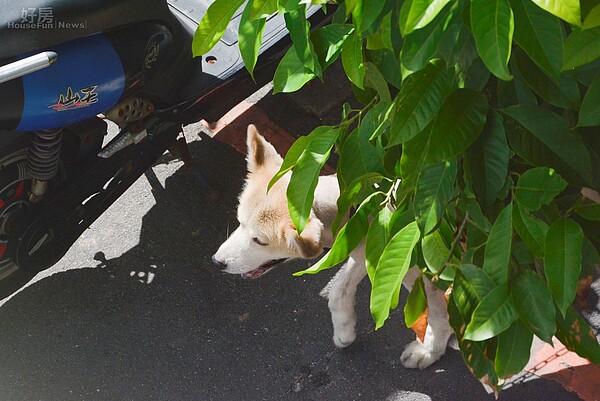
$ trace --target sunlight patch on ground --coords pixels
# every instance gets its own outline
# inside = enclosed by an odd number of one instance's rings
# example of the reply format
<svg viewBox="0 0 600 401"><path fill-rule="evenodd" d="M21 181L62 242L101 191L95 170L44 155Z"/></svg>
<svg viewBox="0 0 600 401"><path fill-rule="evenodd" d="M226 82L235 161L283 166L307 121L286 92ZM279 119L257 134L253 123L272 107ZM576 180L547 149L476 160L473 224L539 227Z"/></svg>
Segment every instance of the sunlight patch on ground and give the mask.
<svg viewBox="0 0 600 401"><path fill-rule="evenodd" d="M432 398L426 394L415 392L400 390L398 390L386 398L386 401L432 401Z"/></svg>

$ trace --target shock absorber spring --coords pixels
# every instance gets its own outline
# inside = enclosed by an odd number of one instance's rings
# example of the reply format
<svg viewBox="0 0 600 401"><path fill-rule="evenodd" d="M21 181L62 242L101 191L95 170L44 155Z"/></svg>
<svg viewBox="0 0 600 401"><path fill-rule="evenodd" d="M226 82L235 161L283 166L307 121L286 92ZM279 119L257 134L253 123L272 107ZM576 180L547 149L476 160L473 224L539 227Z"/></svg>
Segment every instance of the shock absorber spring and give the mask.
<svg viewBox="0 0 600 401"><path fill-rule="evenodd" d="M50 180L55 176L58 170L60 154L61 140L61 128L52 130L40 131L34 131L30 143L27 167L32 178L40 180Z"/></svg>
<svg viewBox="0 0 600 401"><path fill-rule="evenodd" d="M60 155L62 128L52 129L53 130L36 131L32 132L27 161L27 166L29 173L32 178L31 195L31 201L35 202L38 199L46 192L48 181L55 177L58 171Z"/></svg>

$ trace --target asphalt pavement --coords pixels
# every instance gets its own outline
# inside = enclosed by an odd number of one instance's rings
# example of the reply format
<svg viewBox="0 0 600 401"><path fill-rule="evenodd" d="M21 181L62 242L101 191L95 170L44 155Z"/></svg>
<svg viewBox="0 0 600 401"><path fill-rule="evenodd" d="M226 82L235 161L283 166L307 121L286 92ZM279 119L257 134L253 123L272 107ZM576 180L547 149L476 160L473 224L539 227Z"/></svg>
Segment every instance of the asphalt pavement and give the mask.
<svg viewBox="0 0 600 401"><path fill-rule="evenodd" d="M368 282L362 282L358 292L358 341L343 351L334 348L327 301L317 295L335 272L331 271L298 279L291 274L308 266L306 260L289 263L256 280L246 281L237 276L223 274L211 264L210 257L236 225L236 204L245 173L245 158L233 148L201 133L199 124L187 130L191 153L210 185L208 190L196 174L167 153L117 201L80 239L57 265L40 275L22 291L0 305L0 401L132 400L139 401L283 400L346 401L359 400L462 401L494 399L468 371L459 352L452 349L437 363L423 371L406 369L399 363L402 350L415 336L403 324L402 311L396 310L383 328L375 332L368 308ZM339 109L307 114L294 108L293 98L264 96L264 90L256 100L286 130L296 133L339 115ZM578 401L577 397L552 381L537 379L516 385L502 393L499 400Z"/></svg>

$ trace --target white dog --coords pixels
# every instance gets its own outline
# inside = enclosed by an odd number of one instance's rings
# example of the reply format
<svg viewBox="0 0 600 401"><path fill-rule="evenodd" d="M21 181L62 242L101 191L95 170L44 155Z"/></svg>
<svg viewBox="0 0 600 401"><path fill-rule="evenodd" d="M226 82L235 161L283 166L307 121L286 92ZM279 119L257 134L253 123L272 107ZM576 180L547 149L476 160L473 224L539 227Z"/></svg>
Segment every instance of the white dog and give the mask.
<svg viewBox="0 0 600 401"><path fill-rule="evenodd" d="M248 176L239 200L238 214L239 226L220 247L211 260L225 272L240 275L246 278L257 278L284 260L291 258L311 259L319 255L333 244L331 225L337 213L336 201L340 193L336 176L320 176L315 192L314 202L309 221L300 236L297 232L288 213L286 194L290 173L286 174L267 192L267 186L282 164L282 159L273 146L262 137L254 126L249 125L247 135L248 152L247 156ZM340 348L350 345L356 338L355 294L357 286L366 275L364 242L352 252L345 264L327 287L328 302L334 328L333 342ZM423 341L415 340L407 346L401 357L404 367L425 369L445 353L448 340L453 331L449 325L444 294L425 279L425 288L428 300L428 324ZM410 290L419 274L419 269L411 268L402 283Z"/></svg>

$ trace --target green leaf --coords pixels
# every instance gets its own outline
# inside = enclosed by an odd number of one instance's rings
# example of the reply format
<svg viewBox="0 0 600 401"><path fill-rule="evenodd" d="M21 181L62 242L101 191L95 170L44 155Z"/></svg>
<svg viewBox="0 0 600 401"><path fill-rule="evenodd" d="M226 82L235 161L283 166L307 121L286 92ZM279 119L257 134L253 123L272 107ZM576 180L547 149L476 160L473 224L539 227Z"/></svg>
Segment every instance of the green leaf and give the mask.
<svg viewBox="0 0 600 401"><path fill-rule="evenodd" d="M320 64L325 69L335 61L339 57L343 45L354 30L353 26L349 24L330 24L316 30L311 33L311 39Z"/></svg>
<svg viewBox="0 0 600 401"><path fill-rule="evenodd" d="M469 223L476 226L480 230L488 236L492 226L487 217L483 213L479 204L475 199L465 197L459 199L459 208L464 204L463 209L461 209L469 212Z"/></svg>
<svg viewBox="0 0 600 401"><path fill-rule="evenodd" d="M550 111L533 105L521 105L508 107L502 111L522 126L526 130L507 130L509 142L513 150L524 159L538 166L553 166L565 178L570 181L575 181L574 172L586 182L592 182L592 168L589 153L580 136L567 128L563 119Z"/></svg>
<svg viewBox="0 0 600 401"><path fill-rule="evenodd" d="M503 332L511 326L518 318L516 310L509 292L508 284L503 284L490 291L481 301L474 311L472 318L465 331L464 338L473 341L482 341L493 337Z"/></svg>
<svg viewBox="0 0 600 401"><path fill-rule="evenodd" d="M286 11L284 15L285 22L296 51L297 55L299 59L309 71L322 78L322 68L318 61L318 57L315 52L310 37L310 24L306 18L306 7L299 7L294 10Z"/></svg>
<svg viewBox="0 0 600 401"><path fill-rule="evenodd" d="M266 21L265 19L260 19L252 20L250 16L253 3L251 0L246 6L242 14L239 26L238 35L238 42L241 55L244 63L252 78L254 79L253 73L257 60L262 41L262 37Z"/></svg>
<svg viewBox="0 0 600 401"><path fill-rule="evenodd" d="M468 89L458 89L446 99L434 122L419 134L404 144L401 158L402 190L402 198L414 189L417 178L425 166L444 160L451 159L465 150L477 137L483 128L488 107L487 102L482 94Z"/></svg>
<svg viewBox="0 0 600 401"><path fill-rule="evenodd" d="M475 58L477 59L473 60L470 66L464 75L462 86L459 83L459 87L463 87L477 91L482 91L485 87L489 80L491 75L488 69L480 58Z"/></svg>
<svg viewBox="0 0 600 401"><path fill-rule="evenodd" d="M545 242L545 247L544 268L547 281L551 292L558 307L564 316L567 310L575 298L578 280L582 265L582 256L583 232L581 228L575 221L561 219L555 221L550 227L547 234Z"/></svg>
<svg viewBox="0 0 600 401"><path fill-rule="evenodd" d="M365 259L366 267L369 279L373 282L375 272L382 253L391 236L390 223L392 215L392 211L385 206L379 213L376 218L375 217L368 228L365 252Z"/></svg>
<svg viewBox="0 0 600 401"><path fill-rule="evenodd" d="M303 62L299 59L296 51L293 45L286 53L280 62L274 74L273 83L273 94L284 92L293 92L298 90L308 82L316 77L316 75L304 66Z"/></svg>
<svg viewBox="0 0 600 401"><path fill-rule="evenodd" d="M535 266L536 262L535 258L533 254L527 247L524 242L520 241L515 241L513 245L512 252L512 256L514 263L512 266L513 268L517 266L529 267L530 266Z"/></svg>
<svg viewBox="0 0 600 401"><path fill-rule="evenodd" d="M400 29L403 37L408 35L415 30L420 29L428 25L444 7L450 0L408 0L403 3L400 13L399 20Z"/></svg>
<svg viewBox="0 0 600 401"><path fill-rule="evenodd" d="M448 26L445 31L440 43L438 53L446 61L448 65L457 65L458 69L464 71L469 69L474 61L478 59L481 64L484 65L478 55L474 39L468 25L468 12L467 1L461 1L453 3L450 10L454 17L447 22ZM442 22L446 25L446 20Z"/></svg>
<svg viewBox="0 0 600 401"><path fill-rule="evenodd" d="M346 6L346 12L347 18L353 12L358 4L358 0L345 0L343 4Z"/></svg>
<svg viewBox="0 0 600 401"><path fill-rule="evenodd" d="M215 0L208 8L206 12L202 18L194 36L192 44L193 56L199 56L203 55L212 49L216 43L220 40L234 14L244 2L244 0Z"/></svg>
<svg viewBox="0 0 600 401"><path fill-rule="evenodd" d="M339 152L338 169L338 174L344 183L349 183L356 179L369 173L378 173L382 175L386 172L383 165L383 150L374 143L369 142L369 138L372 132L373 123L368 119L374 117L367 114L358 129L351 132L347 138Z"/></svg>
<svg viewBox="0 0 600 401"><path fill-rule="evenodd" d="M277 3L278 10L279 14L283 14L287 12L296 10L301 7L305 7L305 5L301 4L299 0L278 0Z"/></svg>
<svg viewBox="0 0 600 401"><path fill-rule="evenodd" d="M594 28L582 31L572 31L570 35L567 38L564 45L564 63L562 69L562 71L570 70L588 63L597 59L600 55L600 27Z"/></svg>
<svg viewBox="0 0 600 401"><path fill-rule="evenodd" d="M378 20L385 8L385 1L358 0L357 4L353 11L353 21L355 21L355 25L361 37L368 35L375 31Z"/></svg>
<svg viewBox="0 0 600 401"><path fill-rule="evenodd" d="M488 113L486 122L482 133L468 150L468 155L467 164L469 175L469 179L473 185L473 188L484 209L489 209L496 199L505 183L508 172L508 168L510 152L503 125L499 115L494 110Z"/></svg>
<svg viewBox="0 0 600 401"><path fill-rule="evenodd" d="M585 18L584 22L583 23L583 28L584 30L594 28L600 26L600 4L593 7L589 12Z"/></svg>
<svg viewBox="0 0 600 401"><path fill-rule="evenodd" d="M572 351L596 364L600 364L600 345L593 331L585 320L577 313L573 307L569 307L564 318L559 314L556 315L557 319L557 329L556 336L566 348Z"/></svg>
<svg viewBox="0 0 600 401"><path fill-rule="evenodd" d="M538 167L528 170L522 174L518 181L515 191L515 196L518 202L529 210L534 211L538 210L543 205L547 205L559 194L567 187L567 182L560 177L553 169L546 167Z"/></svg>
<svg viewBox="0 0 600 401"><path fill-rule="evenodd" d="M544 100L558 107L574 109L578 109L581 102L581 96L576 81L571 74L567 75L565 74L561 75L558 81L552 80L540 69L522 52L515 51L513 58L524 82Z"/></svg>
<svg viewBox="0 0 600 401"><path fill-rule="evenodd" d="M434 163L454 157L461 153L476 140L483 129L485 123L488 106L486 99L482 94L469 89L458 89L446 98L433 124L429 139L430 145L427 154L427 163Z"/></svg>
<svg viewBox="0 0 600 401"><path fill-rule="evenodd" d="M377 27L376 31L367 37L366 49L371 51L378 50L388 50L394 53L394 47L392 44L392 13L387 13L381 20L381 21Z"/></svg>
<svg viewBox="0 0 600 401"><path fill-rule="evenodd" d="M508 62L510 58L514 25L514 19L513 12L507 0L471 0L470 15L471 21L471 26L475 40L478 52L485 64L491 72L499 78L505 80L511 80L512 78L508 68Z"/></svg>
<svg viewBox="0 0 600 401"><path fill-rule="evenodd" d="M287 197L290 216L299 234L301 234L309 218L313 203L314 197L314 191L318 181L319 173L329 156L331 150L339 133L339 128L329 128L331 129L322 131L319 136L315 136L312 140L306 147L300 156L293 170L288 188L286 193Z"/></svg>
<svg viewBox="0 0 600 401"><path fill-rule="evenodd" d="M585 219L591 221L600 221L600 203L596 203L590 202L591 203L586 203L576 206L574 209L577 214L581 216Z"/></svg>
<svg viewBox="0 0 600 401"><path fill-rule="evenodd" d="M342 55L341 53L343 67L350 81L360 89L364 89L364 81L366 72L365 71L361 39L355 30L344 43L342 47Z"/></svg>
<svg viewBox="0 0 600 401"><path fill-rule="evenodd" d="M563 62L563 47L564 37L562 27L559 19L552 15L542 10L529 1L515 0L511 0L512 8L514 12L515 26L514 39L522 50L545 72L556 81L558 80Z"/></svg>
<svg viewBox="0 0 600 401"><path fill-rule="evenodd" d="M366 48L371 51L376 50L388 50L393 52L394 50L391 37L392 13L387 13L382 19L375 32L367 37Z"/></svg>
<svg viewBox="0 0 600 401"><path fill-rule="evenodd" d="M534 334L544 341L552 345L552 338L556 331L555 317L555 310L552 295L546 285L534 271L522 271L514 278L511 289L511 293L514 304L520 319L527 328Z"/></svg>
<svg viewBox="0 0 600 401"><path fill-rule="evenodd" d="M499 377L507 377L520 372L525 368L529 360L531 347L533 340L533 335L521 322L517 320L505 331L498 336L498 344L495 356L495 368Z"/></svg>
<svg viewBox="0 0 600 401"><path fill-rule="evenodd" d="M448 31L451 25L450 23L459 4L456 2L454 7L448 7L441 11L430 24L423 28L415 31L406 37L404 41L400 58L403 67L411 71L419 71L424 68L427 64L435 55L441 42L444 33Z"/></svg>
<svg viewBox="0 0 600 401"><path fill-rule="evenodd" d="M399 62L393 51L386 49L381 49L379 50L371 50L370 54L373 64L375 64L387 82L391 84L398 89L402 87L402 79Z"/></svg>
<svg viewBox="0 0 600 401"><path fill-rule="evenodd" d="M377 329L381 327L389 315L389 311L394 299L400 288L401 283L410 265L412 252L420 237L420 233L416 222L413 222L402 229L392 237L383 252L380 259L375 272L371 293L370 302L371 313L374 319Z"/></svg>
<svg viewBox="0 0 600 401"><path fill-rule="evenodd" d="M465 325L461 330L456 331L457 335L463 336L466 328L466 325L470 323L473 312L487 294L496 287L494 281L481 269L473 265L465 264L456 272L452 297L456 304L464 321Z"/></svg>
<svg viewBox="0 0 600 401"><path fill-rule="evenodd" d="M600 125L600 75L597 75L592 82L587 91L583 100L579 114L578 127L587 127Z"/></svg>
<svg viewBox="0 0 600 401"><path fill-rule="evenodd" d="M468 223L467 226L468 235L467 236L467 248L465 253L462 259L462 263L468 264L472 264L481 265L483 264L485 244L487 240L488 235L485 234L478 226L473 223Z"/></svg>
<svg viewBox="0 0 600 401"><path fill-rule="evenodd" d="M400 18L399 17L401 7L400 3L396 2L396 5L392 9L390 20L390 37L394 53L397 55L399 54L402 48L403 42L403 38L400 31L399 22Z"/></svg>
<svg viewBox="0 0 600 401"><path fill-rule="evenodd" d="M345 260L348 256L361 242L367 233L369 226L368 218L371 213L381 202L383 198L381 193L376 192L370 195L359 207L344 226L339 231L330 250L318 261L314 265L307 269L294 273L294 276L301 276L305 274L315 274L323 270L331 268Z"/></svg>
<svg viewBox="0 0 600 401"><path fill-rule="evenodd" d="M357 211L341 229L337 235L332 247L325 255L309 268L301 271L295 272L293 276L301 276L307 274L315 274L335 266L345 260L354 249L360 244L367 232L368 228L368 213L364 207L361 213Z"/></svg>
<svg viewBox="0 0 600 401"><path fill-rule="evenodd" d="M455 159L439 163L423 170L418 178L413 205L416 220L421 231L426 235L436 228L440 221L445 211L447 203L451 200L454 195L454 183L456 179L457 171L457 164Z"/></svg>
<svg viewBox="0 0 600 401"><path fill-rule="evenodd" d="M450 246L452 239L452 231L448 225L443 222L439 229L432 232L424 237L421 244L422 248L423 258L428 268L432 273L437 274L444 268L444 270L440 278L444 280L452 280L456 269L460 263L457 257L454 255L450 258L448 266L444 267L450 253Z"/></svg>
<svg viewBox="0 0 600 401"><path fill-rule="evenodd" d="M526 104L538 105L538 100L536 96L525 81L515 61L515 54L519 54L518 49L515 49L512 59L510 63L514 78L513 81L513 85L516 97L513 102L509 103L509 105L521 103ZM498 88L501 88L501 83L504 83L504 81L498 81Z"/></svg>
<svg viewBox="0 0 600 401"><path fill-rule="evenodd" d="M534 217L517 201L516 206L513 210L513 225L516 231L528 248L535 256L542 257L544 256L544 243L548 229L548 225L543 221Z"/></svg>
<svg viewBox="0 0 600 401"><path fill-rule="evenodd" d="M365 115L357 129L350 133L339 152L340 156L338 163L338 173L343 182L348 183L361 176L371 172L385 174L385 169L383 165L383 149L375 143L369 141L371 134L378 128L387 106L384 102L379 102Z"/></svg>
<svg viewBox="0 0 600 401"><path fill-rule="evenodd" d="M346 218L351 206L355 203L360 192L366 189L372 192L374 184L381 181L384 177L378 173L368 173L356 178L349 184L345 188L340 195L337 201L337 206L338 212L332 224L332 232L336 233L342 221Z"/></svg>
<svg viewBox="0 0 600 401"><path fill-rule="evenodd" d="M574 74L579 83L588 88L592 83L594 79L597 76L600 69L600 58L598 58L592 62L582 66L575 68Z"/></svg>
<svg viewBox="0 0 600 401"><path fill-rule="evenodd" d="M409 140L414 137L426 127L435 117L451 90L453 77L451 70L446 68L445 62L435 59L422 70L408 77L403 84L395 102L395 107L391 125L391 137L387 147L391 147Z"/></svg>
<svg viewBox="0 0 600 401"><path fill-rule="evenodd" d="M401 182L401 193L396 197L401 200L409 194L415 189L417 180L420 175L422 170L428 165L427 160L427 156L430 144L431 132L433 124L430 124L423 132L407 142L402 147L400 162Z"/></svg>
<svg viewBox="0 0 600 401"><path fill-rule="evenodd" d="M493 225L489 235L485 249L484 258L484 262L482 268L495 283L499 285L507 283L510 271L509 266L512 242L512 204L510 204L501 211Z"/></svg>
<svg viewBox="0 0 600 401"><path fill-rule="evenodd" d="M399 208L394 211L390 220L390 231L392 236L405 227L410 224L414 222L414 216L411 209L407 207L405 208Z"/></svg>
<svg viewBox="0 0 600 401"><path fill-rule="evenodd" d="M541 8L571 24L578 26L581 26L581 13L579 0L531 0Z"/></svg>
<svg viewBox="0 0 600 401"><path fill-rule="evenodd" d="M427 299L424 286L423 275L420 275L418 279L415 282L413 287L408 296L404 309L405 323L407 327L411 328L423 313L427 307Z"/></svg>
<svg viewBox="0 0 600 401"><path fill-rule="evenodd" d="M267 18L274 13L277 12L277 0L254 0L248 3L252 5L251 6L250 17L249 18L251 21L264 18Z"/></svg>
<svg viewBox="0 0 600 401"><path fill-rule="evenodd" d="M310 142L311 142L315 139L327 134L327 132L335 128L331 126L319 126L306 136L302 136L296 139L287 152L279 170L270 181L267 190L268 190L284 175L294 167Z"/></svg>
<svg viewBox="0 0 600 401"><path fill-rule="evenodd" d="M376 65L371 62L364 63L365 71L365 76L364 85L371 88L375 89L381 101L386 104L390 104L392 100L387 82L385 78L378 69Z"/></svg>
<svg viewBox="0 0 600 401"><path fill-rule="evenodd" d="M584 240L582 250L582 272L580 273L580 277L591 274L591 275L595 274L597 265L600 265L600 255L598 251L592 242L588 238L584 236Z"/></svg>
<svg viewBox="0 0 600 401"><path fill-rule="evenodd" d="M373 127L372 134L369 140L374 142L378 138L382 136L387 130L391 123L391 117L390 117L393 112L395 105L393 104L385 104L385 107L380 108L379 105L384 103L380 102L373 108L377 110L375 111L380 113L379 116L375 115L372 121L376 122Z"/></svg>

